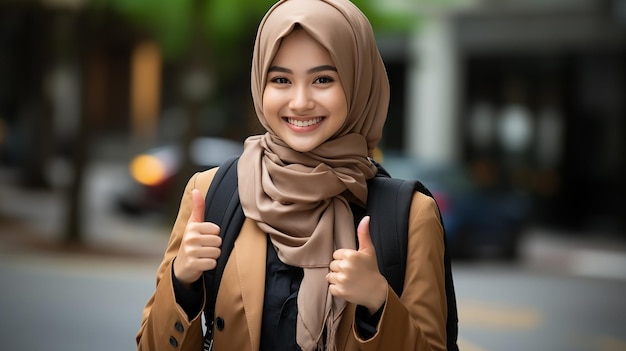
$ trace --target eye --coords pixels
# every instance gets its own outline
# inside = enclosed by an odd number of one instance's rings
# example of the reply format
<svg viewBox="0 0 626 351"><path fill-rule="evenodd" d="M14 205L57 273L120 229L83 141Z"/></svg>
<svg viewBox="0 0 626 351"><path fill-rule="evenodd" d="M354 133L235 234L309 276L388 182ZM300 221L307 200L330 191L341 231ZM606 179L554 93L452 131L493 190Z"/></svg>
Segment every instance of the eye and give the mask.
<svg viewBox="0 0 626 351"><path fill-rule="evenodd" d="M290 82L287 78L279 76L271 78L270 79L269 81L272 83L281 84L289 84Z"/></svg>
<svg viewBox="0 0 626 351"><path fill-rule="evenodd" d="M329 76L322 76L315 79L314 83L321 84L326 84L331 83L335 81L334 78L333 78Z"/></svg>

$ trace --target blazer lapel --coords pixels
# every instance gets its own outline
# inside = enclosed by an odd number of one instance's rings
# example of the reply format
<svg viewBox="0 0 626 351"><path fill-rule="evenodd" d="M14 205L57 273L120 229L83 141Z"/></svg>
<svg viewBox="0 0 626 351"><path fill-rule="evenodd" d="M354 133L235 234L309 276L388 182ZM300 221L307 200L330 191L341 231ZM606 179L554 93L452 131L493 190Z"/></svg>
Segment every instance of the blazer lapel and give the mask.
<svg viewBox="0 0 626 351"><path fill-rule="evenodd" d="M243 224L242 229L233 249L236 254L236 261L242 298L252 346L252 350L258 350L260 346L260 336L262 319L264 295L265 283L266 261L266 235L256 224L253 220L246 219Z"/></svg>

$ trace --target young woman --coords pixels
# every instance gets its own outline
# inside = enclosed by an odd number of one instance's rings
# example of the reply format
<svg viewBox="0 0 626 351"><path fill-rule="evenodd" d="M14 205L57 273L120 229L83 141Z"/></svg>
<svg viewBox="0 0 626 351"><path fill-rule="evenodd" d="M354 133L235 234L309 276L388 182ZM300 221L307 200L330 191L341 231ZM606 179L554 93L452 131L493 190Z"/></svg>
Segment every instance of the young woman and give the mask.
<svg viewBox="0 0 626 351"><path fill-rule="evenodd" d="M220 285L215 308L216 321L213 350L446 350L446 307L443 233L436 204L431 198L416 192L411 203L404 293L398 298L378 269L375 250L370 238L368 217L363 218L355 230L354 208L365 207L368 192L367 180L375 176L377 169L370 158L381 136L388 109L389 85L368 19L349 0L282 0L270 9L259 26L253 55L251 87L256 112L267 133L248 138L238 164L239 195L246 219L228 260ZM158 270L156 290L144 309L141 327L137 335L138 350L202 350L203 271L214 269L220 252L219 226L204 221L204 197L216 170L212 169L193 176L186 187L164 258Z"/></svg>

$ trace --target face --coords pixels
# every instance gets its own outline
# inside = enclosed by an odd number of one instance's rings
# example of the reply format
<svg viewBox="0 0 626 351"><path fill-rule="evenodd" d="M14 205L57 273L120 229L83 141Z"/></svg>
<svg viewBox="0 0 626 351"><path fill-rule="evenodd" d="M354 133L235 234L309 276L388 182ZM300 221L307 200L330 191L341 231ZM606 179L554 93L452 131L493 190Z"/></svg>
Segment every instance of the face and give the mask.
<svg viewBox="0 0 626 351"><path fill-rule="evenodd" d="M284 38L269 68L263 94L263 113L270 128L294 150L302 152L311 151L334 135L342 126L347 118L348 106L342 84L335 66L327 50L302 29L297 29Z"/></svg>

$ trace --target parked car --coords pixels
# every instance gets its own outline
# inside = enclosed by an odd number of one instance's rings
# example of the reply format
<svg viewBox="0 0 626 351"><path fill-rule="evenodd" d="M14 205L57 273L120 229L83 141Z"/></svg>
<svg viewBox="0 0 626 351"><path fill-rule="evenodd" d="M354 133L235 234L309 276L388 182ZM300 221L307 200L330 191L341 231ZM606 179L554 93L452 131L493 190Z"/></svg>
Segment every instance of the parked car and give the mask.
<svg viewBox="0 0 626 351"><path fill-rule="evenodd" d="M132 158L129 163L129 177L117 195L117 202L119 209L128 214L140 214L160 212L166 209L167 202L171 200L171 196L175 190L175 180L181 171L182 163L182 147L178 144L166 144L148 150ZM194 173L218 166L229 157L240 155L243 150L243 143L228 139L213 137L201 137L194 140L190 146L190 158L193 166L190 173L184 176L189 177Z"/></svg>
<svg viewBox="0 0 626 351"><path fill-rule="evenodd" d="M431 191L440 208L447 238L447 247L453 258L476 258L481 257L515 259L518 253L520 239L530 220L530 202L527 195L513 190L500 187L487 187L479 186L471 172L461 164L453 163L440 163L420 161L410 157L398 155L385 155L381 165L394 177L405 179L418 179Z"/></svg>

